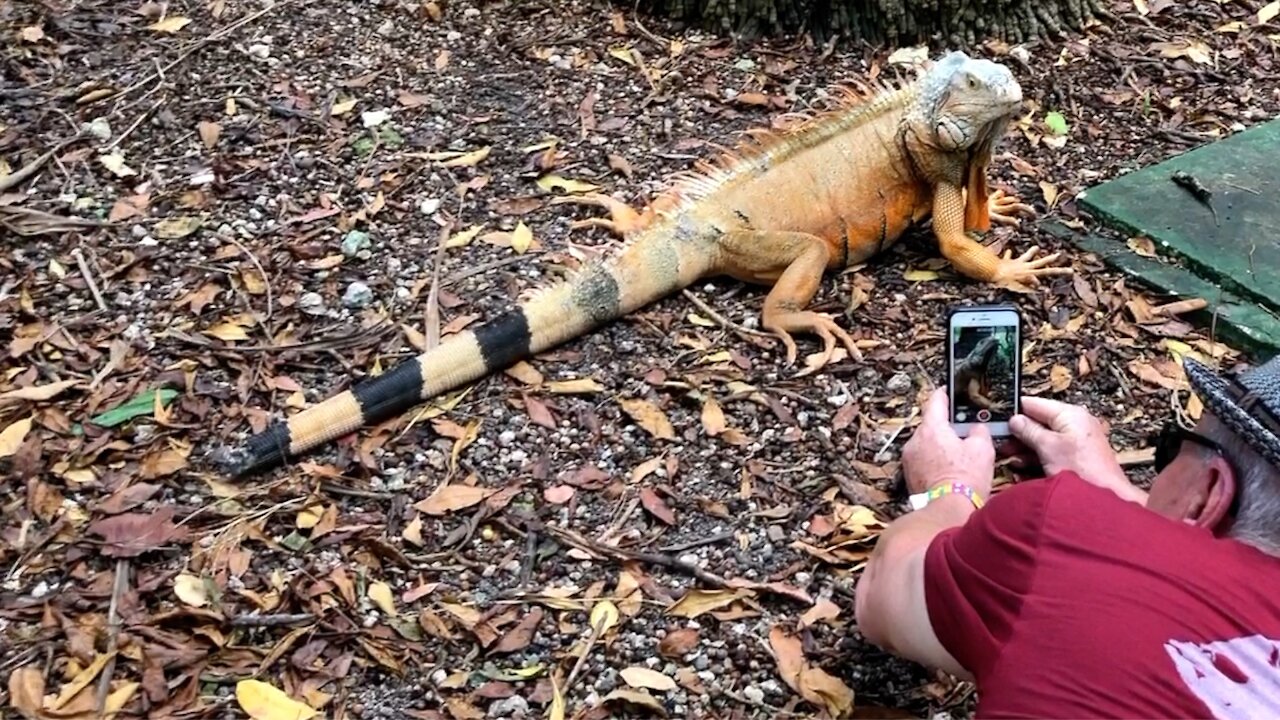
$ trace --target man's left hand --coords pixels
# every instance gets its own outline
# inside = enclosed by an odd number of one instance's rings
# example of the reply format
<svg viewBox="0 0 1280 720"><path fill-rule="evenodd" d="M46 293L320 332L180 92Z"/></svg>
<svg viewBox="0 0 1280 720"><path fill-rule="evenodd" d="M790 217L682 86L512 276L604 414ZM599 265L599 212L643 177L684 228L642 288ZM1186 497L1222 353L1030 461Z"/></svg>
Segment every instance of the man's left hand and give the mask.
<svg viewBox="0 0 1280 720"><path fill-rule="evenodd" d="M951 426L948 416L949 400L945 388L939 387L931 394L923 409L922 421L909 441L905 444L902 455L903 471L908 490L912 494L923 492L944 483L961 483L971 488L985 500L989 497L994 474L995 448L989 430L982 424L972 425L968 438L960 438Z"/></svg>

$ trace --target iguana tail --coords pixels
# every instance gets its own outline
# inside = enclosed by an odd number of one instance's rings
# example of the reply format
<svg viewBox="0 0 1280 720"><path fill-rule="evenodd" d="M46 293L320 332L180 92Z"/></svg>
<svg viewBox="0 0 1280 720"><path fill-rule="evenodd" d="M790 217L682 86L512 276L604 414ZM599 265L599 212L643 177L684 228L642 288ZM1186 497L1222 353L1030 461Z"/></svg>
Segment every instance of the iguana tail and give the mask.
<svg viewBox="0 0 1280 720"><path fill-rule="evenodd" d="M715 269L716 247L712 234L693 231L689 222L683 219L660 220L635 236L617 253L584 266L567 280L542 290L506 313L476 328L447 337L437 346L375 378L363 382L256 434L227 461L229 472L238 476L269 469L296 455L365 426L385 421L431 398L508 367L518 361L544 351L690 285Z"/></svg>

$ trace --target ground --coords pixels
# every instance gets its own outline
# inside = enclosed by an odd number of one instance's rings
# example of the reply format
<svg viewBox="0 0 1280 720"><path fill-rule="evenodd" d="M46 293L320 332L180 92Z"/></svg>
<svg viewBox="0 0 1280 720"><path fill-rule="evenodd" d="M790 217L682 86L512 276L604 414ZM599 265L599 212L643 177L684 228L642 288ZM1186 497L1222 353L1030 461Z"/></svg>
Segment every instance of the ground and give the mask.
<svg viewBox="0 0 1280 720"><path fill-rule="evenodd" d="M1023 85L1027 111L999 149L995 182L1035 204L1040 219L990 234L1001 246L1063 250L1076 273L1023 294L993 290L952 274L924 229L867 265L827 279L814 303L841 318L874 348L800 379L775 342L754 334L765 290L721 279L697 284L693 300L679 294L436 405L356 434L264 476L232 480L211 461L272 419L323 398L470 323L495 316L513 296L551 281L611 240L601 229L570 229L592 209L550 202L589 183L635 204L737 132L819 104L823 88L841 80L910 73L888 49L814 46L796 39L738 43L589 2L131 2L0 3L0 223L9 252L0 261L0 471L0 564L0 702L5 708L91 711L98 701L147 717L243 717L253 702L305 702L333 718L542 717L560 692L571 716L818 717L824 703L866 718L972 712L973 687L892 657L862 641L852 618L857 570L881 525L904 509L895 460L923 395L943 378L943 313L954 302L1017 301L1026 318L1025 384L1030 392L1087 405L1106 420L1138 479L1150 471L1146 437L1176 410L1196 414L1176 360L1187 351L1228 367L1243 359L1204 330L1150 311L1162 303L1040 228L1045 219L1090 225L1072 199L1083 188L1273 117L1280 105L1276 26L1256 2L1117 2L1115 22L1078 37L1014 48L994 42L972 52L1009 64ZM3 177L36 162L35 175L10 184ZM1116 237L1142 253L1150 241Z"/></svg>

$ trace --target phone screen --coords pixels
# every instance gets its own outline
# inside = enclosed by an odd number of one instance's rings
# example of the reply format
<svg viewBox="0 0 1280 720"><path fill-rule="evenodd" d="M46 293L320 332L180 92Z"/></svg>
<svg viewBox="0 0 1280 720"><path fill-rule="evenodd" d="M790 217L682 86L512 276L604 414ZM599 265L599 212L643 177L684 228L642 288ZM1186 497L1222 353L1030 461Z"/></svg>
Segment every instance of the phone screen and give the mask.
<svg viewBox="0 0 1280 720"><path fill-rule="evenodd" d="M1021 351L1019 316L1015 310L974 308L956 312L952 317L949 330L950 374L948 391L951 402L951 421L959 436L967 436L969 429L976 424L984 424L994 437L1008 436L1008 420L1019 410Z"/></svg>

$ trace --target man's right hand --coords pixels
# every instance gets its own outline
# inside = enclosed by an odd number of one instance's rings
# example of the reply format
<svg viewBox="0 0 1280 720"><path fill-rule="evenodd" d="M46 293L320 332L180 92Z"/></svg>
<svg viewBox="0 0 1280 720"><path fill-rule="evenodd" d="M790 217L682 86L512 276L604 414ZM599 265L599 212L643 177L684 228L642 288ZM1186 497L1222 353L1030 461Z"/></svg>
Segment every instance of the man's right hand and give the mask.
<svg viewBox="0 0 1280 720"><path fill-rule="evenodd" d="M1022 397L1022 413L1011 418L1009 424L1011 433L1036 454L1046 475L1051 475L1064 471L1073 472L1087 482L1111 490L1124 499L1145 504L1147 494L1131 484L1118 462L1102 423L1084 407L1036 397Z"/></svg>

